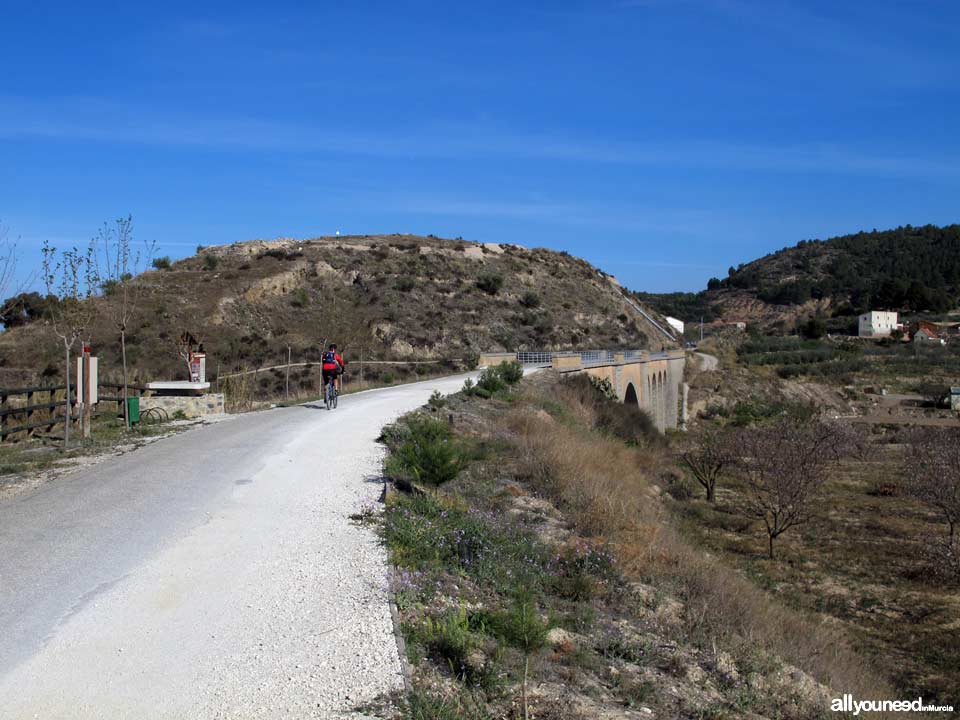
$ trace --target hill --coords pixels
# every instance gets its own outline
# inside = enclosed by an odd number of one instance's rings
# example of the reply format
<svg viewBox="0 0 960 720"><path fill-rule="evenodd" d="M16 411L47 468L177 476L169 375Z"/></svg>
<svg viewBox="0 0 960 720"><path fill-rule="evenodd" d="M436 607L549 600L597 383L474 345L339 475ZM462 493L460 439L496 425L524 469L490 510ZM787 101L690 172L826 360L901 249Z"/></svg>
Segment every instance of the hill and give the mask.
<svg viewBox="0 0 960 720"><path fill-rule="evenodd" d="M806 240L738 267L729 269L728 277L711 279L706 290L700 293L638 294L638 298L665 313L692 320L704 314L706 320L718 318L766 323L780 322L788 325L801 317L817 313L836 319L834 326L847 325L853 317L869 309L888 309L909 312L944 313L960 304L960 225L912 227L908 225L891 230L863 232L822 240Z"/></svg>
<svg viewBox="0 0 960 720"><path fill-rule="evenodd" d="M175 339L186 330L202 341L208 354L208 378L220 368L257 367L286 362L288 346L295 363L316 361L323 339L335 340L354 359L362 348L368 358L459 359L466 364L482 350L657 346L668 341L634 306L612 276L571 255L548 250L405 235L378 235L245 242L199 249L196 255L144 273L134 280L143 295L128 333L128 358L138 378L186 376L175 350ZM42 376L61 378L62 349L40 319L0 333L0 360L3 384L27 382ZM108 293L91 300L102 310L91 332L92 345L106 374L119 366L119 344L104 311L116 299Z"/></svg>

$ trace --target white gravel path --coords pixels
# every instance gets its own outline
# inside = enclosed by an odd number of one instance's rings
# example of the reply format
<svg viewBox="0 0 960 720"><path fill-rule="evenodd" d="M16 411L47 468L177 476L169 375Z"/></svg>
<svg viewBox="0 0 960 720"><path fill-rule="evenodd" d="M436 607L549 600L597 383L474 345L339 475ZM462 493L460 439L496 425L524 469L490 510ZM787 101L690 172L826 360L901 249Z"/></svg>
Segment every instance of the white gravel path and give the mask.
<svg viewBox="0 0 960 720"><path fill-rule="evenodd" d="M383 425L424 402L434 389L450 393L463 385L461 377L345 397L337 411L287 409L264 414L264 423L284 412L302 414L284 443L264 445L258 465L237 476L230 489L201 509L200 520L124 575L76 600L38 650L0 677L0 718L127 718L254 719L351 717L356 705L403 686L388 602L386 556L372 529L354 524L348 516L379 497L382 487L378 479L382 450L374 441ZM202 467L184 467L191 476L230 461L231 444L211 443Z"/></svg>

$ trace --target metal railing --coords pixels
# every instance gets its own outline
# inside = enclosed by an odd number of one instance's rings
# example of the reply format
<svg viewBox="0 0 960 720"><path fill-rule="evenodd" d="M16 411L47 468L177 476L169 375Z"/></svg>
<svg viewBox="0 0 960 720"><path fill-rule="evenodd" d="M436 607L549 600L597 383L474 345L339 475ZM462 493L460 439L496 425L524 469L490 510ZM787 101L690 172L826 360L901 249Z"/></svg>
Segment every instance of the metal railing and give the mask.
<svg viewBox="0 0 960 720"><path fill-rule="evenodd" d="M516 353L516 360L522 364L544 366L552 364L554 357L574 357L579 356L582 364L587 365L605 364L614 361L617 354L622 352L626 360L636 360L643 356L646 351L638 350L615 351L607 350L563 351L520 351Z"/></svg>
<svg viewBox="0 0 960 720"><path fill-rule="evenodd" d="M550 365L555 353L548 351L523 351L516 353L516 358L519 363L526 365Z"/></svg>

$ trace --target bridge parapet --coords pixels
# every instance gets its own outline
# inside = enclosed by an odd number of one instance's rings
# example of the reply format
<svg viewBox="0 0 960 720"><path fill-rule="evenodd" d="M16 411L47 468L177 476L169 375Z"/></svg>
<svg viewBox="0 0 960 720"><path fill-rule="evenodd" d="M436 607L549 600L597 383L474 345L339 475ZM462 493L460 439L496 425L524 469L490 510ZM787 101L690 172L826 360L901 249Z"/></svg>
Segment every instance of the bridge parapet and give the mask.
<svg viewBox="0 0 960 720"><path fill-rule="evenodd" d="M622 402L636 405L647 411L659 429L673 428L684 423L686 408L686 394L683 376L686 354L682 349L657 352L639 349L627 350L549 351L524 351L516 353L483 353L480 357L480 367L488 367L509 361L517 361L523 364L550 368L561 374L586 373L596 378L607 381Z"/></svg>

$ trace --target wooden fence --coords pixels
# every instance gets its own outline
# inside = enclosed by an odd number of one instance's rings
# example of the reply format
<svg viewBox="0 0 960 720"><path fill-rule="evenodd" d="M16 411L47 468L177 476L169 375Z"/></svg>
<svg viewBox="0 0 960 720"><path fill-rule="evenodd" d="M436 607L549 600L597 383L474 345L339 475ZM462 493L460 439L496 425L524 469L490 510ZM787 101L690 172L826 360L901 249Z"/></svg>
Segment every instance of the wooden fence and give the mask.
<svg viewBox="0 0 960 720"><path fill-rule="evenodd" d="M19 388L0 388L0 441L19 441L32 437L39 431L50 433L56 425L63 423L64 415L63 408L67 405L66 385L51 385ZM93 415L118 414L122 411L122 395L123 385L119 383L100 382L98 388L98 404ZM76 404L76 387L72 385L70 396L72 422L79 420ZM140 396L145 388L137 385L127 385L130 396ZM100 403L113 403L114 409L101 408Z"/></svg>

